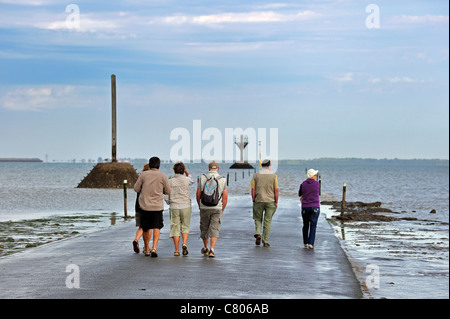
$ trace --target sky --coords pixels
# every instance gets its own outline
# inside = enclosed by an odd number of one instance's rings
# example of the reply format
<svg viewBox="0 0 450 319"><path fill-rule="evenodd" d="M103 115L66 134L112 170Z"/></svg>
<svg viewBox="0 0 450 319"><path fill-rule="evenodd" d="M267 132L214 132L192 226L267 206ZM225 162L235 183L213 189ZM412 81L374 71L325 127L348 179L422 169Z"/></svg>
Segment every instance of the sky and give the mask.
<svg viewBox="0 0 450 319"><path fill-rule="evenodd" d="M349 158L449 159L449 2L442 0L384 1L338 0L274 1L200 0L57 1L53 0L0 0L0 157L36 157L51 161L107 158L111 156L111 74L117 75L117 151L119 158L148 158L152 156L174 160L177 156L185 160L215 158L220 161L239 156L227 131L240 132L239 128L249 134L246 156L255 156L261 140L262 157L282 159L310 159L326 157Z"/></svg>

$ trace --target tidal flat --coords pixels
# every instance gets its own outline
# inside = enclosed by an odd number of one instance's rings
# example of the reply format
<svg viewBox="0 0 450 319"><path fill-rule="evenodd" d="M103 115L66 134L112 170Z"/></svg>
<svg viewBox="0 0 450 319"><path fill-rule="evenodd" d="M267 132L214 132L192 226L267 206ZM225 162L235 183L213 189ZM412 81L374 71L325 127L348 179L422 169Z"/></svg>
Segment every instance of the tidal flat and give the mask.
<svg viewBox="0 0 450 319"><path fill-rule="evenodd" d="M0 222L0 257L5 256L22 251L26 249L39 246L48 243L76 236L89 231L93 231L102 228L115 225L118 220L124 221L123 217L116 216L116 213L103 213L105 214L93 215L57 216L45 218L16 221L8 221Z"/></svg>

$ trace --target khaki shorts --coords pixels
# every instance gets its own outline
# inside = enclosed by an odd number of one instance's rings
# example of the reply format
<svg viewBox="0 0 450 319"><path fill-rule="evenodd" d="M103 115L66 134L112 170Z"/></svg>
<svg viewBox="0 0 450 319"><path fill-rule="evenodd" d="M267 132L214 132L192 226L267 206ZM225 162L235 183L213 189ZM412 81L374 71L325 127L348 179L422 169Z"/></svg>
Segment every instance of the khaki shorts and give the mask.
<svg viewBox="0 0 450 319"><path fill-rule="evenodd" d="M200 237L203 239L214 237L219 237L219 234L223 213L222 209L200 209L200 230L201 232Z"/></svg>
<svg viewBox="0 0 450 319"><path fill-rule="evenodd" d="M170 209L170 233L169 235L171 238L175 236L180 236L180 232L182 234L189 233L190 229L190 222L192 207L187 207L189 208L179 209Z"/></svg>

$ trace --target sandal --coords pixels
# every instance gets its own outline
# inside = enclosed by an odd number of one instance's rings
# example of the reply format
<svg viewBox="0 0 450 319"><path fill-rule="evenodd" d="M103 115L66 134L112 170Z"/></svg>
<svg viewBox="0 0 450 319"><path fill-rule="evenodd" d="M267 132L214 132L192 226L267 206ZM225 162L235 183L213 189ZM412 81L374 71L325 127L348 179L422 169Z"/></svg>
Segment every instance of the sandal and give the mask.
<svg viewBox="0 0 450 319"><path fill-rule="evenodd" d="M152 249L151 252L151 257L158 257L157 250L156 249Z"/></svg>
<svg viewBox="0 0 450 319"><path fill-rule="evenodd" d="M183 251L183 255L188 255L188 249L186 244L183 244L182 247Z"/></svg>
<svg viewBox="0 0 450 319"><path fill-rule="evenodd" d="M201 254L203 254L205 256L209 256L209 249L205 247L201 249Z"/></svg>
<svg viewBox="0 0 450 319"><path fill-rule="evenodd" d="M254 236L256 239L255 244L259 246L261 243L261 235L259 234L255 234Z"/></svg>
<svg viewBox="0 0 450 319"><path fill-rule="evenodd" d="M133 240L133 248L135 253L139 253L139 245L137 241L135 240Z"/></svg>
<svg viewBox="0 0 450 319"><path fill-rule="evenodd" d="M180 256L180 252L179 251L175 251L174 254L174 256Z"/></svg>
<svg viewBox="0 0 450 319"><path fill-rule="evenodd" d="M146 256L150 256L150 250L143 250L143 252L145 255Z"/></svg>

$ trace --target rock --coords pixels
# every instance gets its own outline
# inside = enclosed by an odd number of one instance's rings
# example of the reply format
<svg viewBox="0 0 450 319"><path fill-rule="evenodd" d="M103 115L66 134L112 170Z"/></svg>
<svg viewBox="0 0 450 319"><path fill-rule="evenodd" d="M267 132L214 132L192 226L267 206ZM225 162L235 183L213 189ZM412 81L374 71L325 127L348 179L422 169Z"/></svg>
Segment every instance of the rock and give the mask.
<svg viewBox="0 0 450 319"><path fill-rule="evenodd" d="M254 169L254 167L250 164L247 162L238 162L234 163L234 164L230 166L230 169Z"/></svg>
<svg viewBox="0 0 450 319"><path fill-rule="evenodd" d="M84 179L79 183L78 188L123 188L123 181L127 179L127 188L133 188L137 180L138 176L135 168L129 163L109 162L111 163L98 163Z"/></svg>
<svg viewBox="0 0 450 319"><path fill-rule="evenodd" d="M344 221L379 221L386 222L400 220L394 217L383 215L379 213L393 213L393 211L387 208L381 207L382 203L378 201L376 202L367 203L359 202L346 202L343 216L339 215L332 218ZM340 212L341 208L341 201L322 201L321 204L324 205L331 205L336 212Z"/></svg>
<svg viewBox="0 0 450 319"><path fill-rule="evenodd" d="M433 208L430 212L430 214L436 214L436 210L434 209Z"/></svg>

